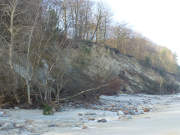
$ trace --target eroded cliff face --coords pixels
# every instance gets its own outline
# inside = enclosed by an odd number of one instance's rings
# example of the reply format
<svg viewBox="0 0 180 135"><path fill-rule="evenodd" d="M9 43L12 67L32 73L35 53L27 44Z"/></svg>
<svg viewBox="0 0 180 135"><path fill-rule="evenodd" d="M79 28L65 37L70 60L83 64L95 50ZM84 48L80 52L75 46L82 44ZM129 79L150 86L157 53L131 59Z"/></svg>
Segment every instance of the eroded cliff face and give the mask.
<svg viewBox="0 0 180 135"><path fill-rule="evenodd" d="M115 94L120 92L127 93L138 93L159 94L163 94L172 93L179 90L180 83L175 79L174 75L164 72L163 75L149 67L145 67L138 62L135 58L128 56L123 55L117 50L100 45L96 45L88 46L84 44L81 44L78 49L71 49L66 52L66 57L64 57L64 63L66 71L66 76L69 81L64 87L65 89L75 92L81 90L83 90L94 87L106 83L110 84L106 87L99 90L98 89L98 93L109 94Z"/></svg>
<svg viewBox="0 0 180 135"><path fill-rule="evenodd" d="M38 61L40 65L34 64L34 59L29 62L29 68L27 68L27 61L25 56L19 57L14 57L14 71L10 70L7 64L2 64L2 67L0 71L1 76L0 80L0 84L3 89L0 90L3 92L16 93L20 95L26 90L26 83L28 80L31 90L31 94L34 95L40 93L46 95L50 90L50 94L56 93L60 94L59 98L62 98L74 95L80 92L91 88L95 88L102 85L107 84L106 87L102 87L96 90L85 93L78 97L78 99L93 99L93 97L97 97L103 94L111 95L119 93L129 93L131 94L136 93L159 94L166 94L180 91L180 82L176 79L175 75L165 72L161 73L154 69L150 67L146 67L139 63L134 57L122 55L118 50L103 45L89 44L80 42L76 47L64 48L64 49L56 47L48 49L48 55L46 52ZM7 61L7 57L1 63ZM29 69L29 71L25 70ZM55 95L51 97L55 97Z"/></svg>

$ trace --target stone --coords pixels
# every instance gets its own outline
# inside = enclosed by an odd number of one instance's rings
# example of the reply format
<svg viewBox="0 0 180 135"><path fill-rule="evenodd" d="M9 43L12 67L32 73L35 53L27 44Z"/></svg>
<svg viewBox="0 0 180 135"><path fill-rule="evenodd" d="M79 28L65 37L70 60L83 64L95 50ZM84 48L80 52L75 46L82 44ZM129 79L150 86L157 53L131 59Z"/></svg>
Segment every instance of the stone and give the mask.
<svg viewBox="0 0 180 135"><path fill-rule="evenodd" d="M83 118L78 119L81 121L83 121Z"/></svg>
<svg viewBox="0 0 180 135"><path fill-rule="evenodd" d="M5 130L14 129L15 128L15 124L11 122L12 123L5 123L1 124L0 130Z"/></svg>
<svg viewBox="0 0 180 135"><path fill-rule="evenodd" d="M124 112L125 115L128 115L129 113L128 109L127 111L126 109Z"/></svg>
<svg viewBox="0 0 180 135"><path fill-rule="evenodd" d="M0 117L9 117L11 115L7 113L9 112L3 111L1 112L0 113Z"/></svg>
<svg viewBox="0 0 180 135"><path fill-rule="evenodd" d="M96 113L85 113L85 115L96 115Z"/></svg>
<svg viewBox="0 0 180 135"><path fill-rule="evenodd" d="M140 114L144 114L144 110L138 110L137 112L138 116Z"/></svg>
<svg viewBox="0 0 180 135"><path fill-rule="evenodd" d="M136 114L135 110L129 110L129 114L132 115L136 115Z"/></svg>
<svg viewBox="0 0 180 135"><path fill-rule="evenodd" d="M78 113L79 116L83 116L83 114L82 113Z"/></svg>
<svg viewBox="0 0 180 135"><path fill-rule="evenodd" d="M151 110L148 108L144 108L144 112L149 112Z"/></svg>
<svg viewBox="0 0 180 135"><path fill-rule="evenodd" d="M105 119L101 119L96 122L100 123L106 123L108 121Z"/></svg>
<svg viewBox="0 0 180 135"><path fill-rule="evenodd" d="M49 127L57 127L57 125L53 124L49 125L47 126Z"/></svg>
<svg viewBox="0 0 180 135"><path fill-rule="evenodd" d="M0 112L0 117L4 117L4 112Z"/></svg>
<svg viewBox="0 0 180 135"><path fill-rule="evenodd" d="M117 105L113 104L112 103L111 107L115 107Z"/></svg>
<svg viewBox="0 0 180 135"><path fill-rule="evenodd" d="M33 120L25 120L25 124L31 125L33 122Z"/></svg>
<svg viewBox="0 0 180 135"><path fill-rule="evenodd" d="M83 124L82 129L87 129L88 127L84 125Z"/></svg>
<svg viewBox="0 0 180 135"><path fill-rule="evenodd" d="M127 118L128 120L132 119L132 116L128 115Z"/></svg>
<svg viewBox="0 0 180 135"><path fill-rule="evenodd" d="M124 112L120 111L119 112L118 110L117 115L124 115Z"/></svg>
<svg viewBox="0 0 180 135"><path fill-rule="evenodd" d="M108 111L113 111L115 109L112 107L105 109Z"/></svg>
<svg viewBox="0 0 180 135"><path fill-rule="evenodd" d="M88 118L89 121L94 121L96 119L94 118Z"/></svg>
<svg viewBox="0 0 180 135"><path fill-rule="evenodd" d="M14 107L15 110L19 110L21 108L17 107Z"/></svg>
<svg viewBox="0 0 180 135"><path fill-rule="evenodd" d="M119 116L118 119L121 120L125 117L123 116Z"/></svg>
<svg viewBox="0 0 180 135"><path fill-rule="evenodd" d="M151 119L151 117L143 117L146 119Z"/></svg>
<svg viewBox="0 0 180 135"><path fill-rule="evenodd" d="M15 123L14 126L16 128L23 128L24 127L24 123Z"/></svg>
<svg viewBox="0 0 180 135"><path fill-rule="evenodd" d="M97 107L92 107L93 110L97 110L99 108Z"/></svg>

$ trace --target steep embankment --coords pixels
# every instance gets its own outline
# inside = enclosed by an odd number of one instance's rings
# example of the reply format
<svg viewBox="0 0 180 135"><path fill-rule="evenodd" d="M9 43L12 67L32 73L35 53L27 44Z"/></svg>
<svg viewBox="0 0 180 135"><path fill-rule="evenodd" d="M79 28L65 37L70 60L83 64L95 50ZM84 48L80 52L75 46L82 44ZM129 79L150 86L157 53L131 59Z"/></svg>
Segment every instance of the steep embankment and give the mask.
<svg viewBox="0 0 180 135"><path fill-rule="evenodd" d="M139 63L134 57L122 55L118 50L101 45L90 45L90 46L81 43L78 48L75 49L71 48L68 52L64 59L66 74L70 80L70 84L65 85L65 88L71 90L81 90L94 87L100 85L104 83L110 84L106 87L101 89L100 93L109 94L115 94L120 92L127 93L141 93L158 94L171 93L179 90L180 83L176 80L174 75L166 72L159 72L150 67L146 67Z"/></svg>
<svg viewBox="0 0 180 135"><path fill-rule="evenodd" d="M9 60L6 52L1 59L2 66L0 70L0 84L1 88L0 91L2 94L3 103L9 101L10 98L13 103L24 103L27 99L27 87L29 84L31 97L34 104L45 103L71 96L88 89L95 88L100 86L106 84L106 87L101 87L92 91L81 94L77 99L91 100L100 95L103 94L111 95L119 93L137 93L160 94L171 93L179 91L180 85L173 74L156 70L150 67L144 66L137 61L134 57L123 55L116 49L107 46L84 42L77 42L72 45L72 47L61 48L53 45L43 49L39 49L38 55L34 55L38 52L32 52L30 59L27 59L23 53L18 53L14 52L13 63L13 71L6 62Z"/></svg>

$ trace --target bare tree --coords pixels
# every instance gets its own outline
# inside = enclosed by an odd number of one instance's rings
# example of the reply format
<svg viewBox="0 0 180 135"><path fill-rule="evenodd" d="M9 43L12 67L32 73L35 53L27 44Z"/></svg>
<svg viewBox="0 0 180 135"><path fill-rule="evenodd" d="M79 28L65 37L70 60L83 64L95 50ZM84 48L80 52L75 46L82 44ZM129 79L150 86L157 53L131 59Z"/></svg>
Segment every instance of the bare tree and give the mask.
<svg viewBox="0 0 180 135"><path fill-rule="evenodd" d="M30 31L28 42L27 47L28 45L27 54L27 67L26 65L27 69L26 68L28 75L28 77L26 79L27 91L28 99L28 103L31 104L33 103L31 103L31 99L30 94L31 96L30 90L30 86L31 76L32 76L30 72L30 68L31 64L30 63L30 52L31 44L33 36L34 31L37 24L37 21L40 13L39 8L40 10L40 4L38 10L37 8L37 13L33 24Z"/></svg>
<svg viewBox="0 0 180 135"><path fill-rule="evenodd" d="M14 42L15 32L14 23L14 19L16 15L17 14L15 14L18 2L18 0L11 0L13 1L9 1L9 4L7 8L7 11L6 11L9 16L10 16L10 24L9 28L10 36L9 51L9 64L12 70L13 68L12 60L13 56L13 50Z"/></svg>
<svg viewBox="0 0 180 135"><path fill-rule="evenodd" d="M95 29L92 35L91 40L94 40L95 34L96 36L96 41L98 41L98 32L97 31L99 30L102 19L102 6L101 8L100 3L98 3L98 6L96 18L96 24Z"/></svg>
<svg viewBox="0 0 180 135"><path fill-rule="evenodd" d="M67 10L68 6L67 8L68 4L67 6L67 0L64 0L63 3L63 8L62 6L64 15L63 17L64 23L64 28L65 36L67 36L67 31L68 27L67 20L67 12L68 8Z"/></svg>

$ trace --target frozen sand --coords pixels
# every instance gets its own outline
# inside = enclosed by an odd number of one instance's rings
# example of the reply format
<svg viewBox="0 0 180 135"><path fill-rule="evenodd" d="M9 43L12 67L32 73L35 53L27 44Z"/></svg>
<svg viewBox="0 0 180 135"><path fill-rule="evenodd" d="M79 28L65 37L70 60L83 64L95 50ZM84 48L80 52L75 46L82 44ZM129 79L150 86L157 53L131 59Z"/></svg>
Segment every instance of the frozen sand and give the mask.
<svg viewBox="0 0 180 135"><path fill-rule="evenodd" d="M66 129L61 129L47 133L43 134L46 135L180 135L180 105L171 105L169 109L165 111L159 112L153 112L139 117L131 120L125 121L114 121L106 123L100 124L95 123L93 126L83 130L81 129L70 129L72 128Z"/></svg>
<svg viewBox="0 0 180 135"><path fill-rule="evenodd" d="M180 96L178 95L163 96L141 95L121 95L114 97L106 97L104 96L100 98L104 104L101 105L106 107L110 104L116 105L120 104L124 104L127 106L132 104L139 106L151 106L154 110L150 112L140 115L134 115L130 116L122 115L120 120L116 112L106 111L101 110L83 109L85 108L77 109L68 109L65 111L56 113L52 116L43 116L41 110L21 110L23 109L15 110L2 110L7 112L9 116L7 117L0 117L0 123L7 125L6 123L11 124L7 129L5 128L0 131L0 135L180 135ZM108 123L98 123L97 120L103 118L107 119ZM89 121L88 118L95 118L95 121ZM82 129L83 125L87 127L86 129ZM84 114L80 117L79 113ZM97 106L95 107L100 108L101 106ZM91 115L94 113L96 115Z"/></svg>

